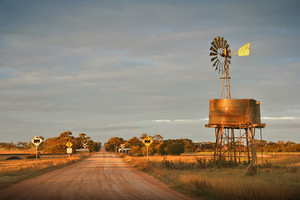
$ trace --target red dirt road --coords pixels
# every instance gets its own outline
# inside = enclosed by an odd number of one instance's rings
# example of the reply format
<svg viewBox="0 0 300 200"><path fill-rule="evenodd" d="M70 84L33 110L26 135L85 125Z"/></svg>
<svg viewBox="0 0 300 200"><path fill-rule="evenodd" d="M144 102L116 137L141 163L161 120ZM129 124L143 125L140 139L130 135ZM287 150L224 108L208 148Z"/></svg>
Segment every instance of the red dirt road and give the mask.
<svg viewBox="0 0 300 200"><path fill-rule="evenodd" d="M11 186L0 191L0 199L6 200L13 199L20 199L24 200L31 199L72 200L77 199L83 200L87 199L108 200L129 200L138 200L136 199L151 200L187 200L192 198L185 196L170 189L164 184L153 177L137 170L129 166L125 163L115 154L102 151L91 156L83 161L77 163L45 174L38 177L29 179L17 184Z"/></svg>

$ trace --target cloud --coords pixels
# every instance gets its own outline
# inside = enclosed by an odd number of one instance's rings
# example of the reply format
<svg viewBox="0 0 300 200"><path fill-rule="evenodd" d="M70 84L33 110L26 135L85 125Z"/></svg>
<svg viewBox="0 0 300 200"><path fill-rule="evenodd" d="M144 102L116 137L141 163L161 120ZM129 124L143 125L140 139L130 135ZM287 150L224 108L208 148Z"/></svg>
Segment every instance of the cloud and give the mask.
<svg viewBox="0 0 300 200"><path fill-rule="evenodd" d="M160 130L165 138L183 135L188 136L195 140L214 138L211 130L203 128L208 116L209 99L220 98L221 86L220 74L215 73L209 58L209 49L212 39L218 35L226 37L233 51L246 43L251 42L250 57L233 57L230 72L233 98L253 98L260 101L263 120L275 123L281 122L279 126L288 125L289 120L296 122L299 118L298 93L299 77L298 35L300 31L297 25L299 21L299 1L276 1L268 2L256 1L246 2L232 1L228 3L223 1L212 2L184 1L151 1L147 2L133 1L120 2L88 1L75 1L71 4L66 1L39 2L35 1L27 2L1 1L0 6L0 82L1 96L0 107L2 111L0 124L3 129L0 133L4 140L11 141L10 135L20 136L20 129L28 134L37 130L50 137L66 130L83 132L87 130L99 140L109 137L113 133L128 137L138 135L142 132L154 133ZM275 129L271 127L265 131L273 133ZM299 139L293 129L294 139ZM295 116L289 118L275 116Z"/></svg>
<svg viewBox="0 0 300 200"><path fill-rule="evenodd" d="M168 120L164 119L160 120L151 120L152 122L159 123L203 123L203 121L208 121L208 118L203 118L205 119L182 119Z"/></svg>
<svg viewBox="0 0 300 200"><path fill-rule="evenodd" d="M300 118L298 117L262 117L263 120L299 120Z"/></svg>

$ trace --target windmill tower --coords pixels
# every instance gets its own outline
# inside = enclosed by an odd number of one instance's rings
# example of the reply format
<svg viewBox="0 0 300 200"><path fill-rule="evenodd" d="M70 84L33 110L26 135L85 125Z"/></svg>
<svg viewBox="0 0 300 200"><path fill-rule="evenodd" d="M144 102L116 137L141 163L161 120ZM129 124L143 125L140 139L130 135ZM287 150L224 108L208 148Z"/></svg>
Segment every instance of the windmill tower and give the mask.
<svg viewBox="0 0 300 200"><path fill-rule="evenodd" d="M255 166L256 160L255 139L256 129L260 129L260 135L262 138L261 128L265 128L265 124L261 124L260 111L260 102L253 99L231 99L230 87L229 66L231 63L231 56L237 54L240 56L245 56L249 55L250 42L247 44L240 48L238 52L232 53L226 40L222 37L215 37L211 44L210 51L211 61L215 70L222 74L222 82L221 99L210 99L209 112L209 123L204 126L208 128L215 128L215 135L216 139L214 155L214 160L218 159L227 158L227 160L233 160L239 163L244 156L249 164L251 161ZM238 129L238 133L234 132Z"/></svg>

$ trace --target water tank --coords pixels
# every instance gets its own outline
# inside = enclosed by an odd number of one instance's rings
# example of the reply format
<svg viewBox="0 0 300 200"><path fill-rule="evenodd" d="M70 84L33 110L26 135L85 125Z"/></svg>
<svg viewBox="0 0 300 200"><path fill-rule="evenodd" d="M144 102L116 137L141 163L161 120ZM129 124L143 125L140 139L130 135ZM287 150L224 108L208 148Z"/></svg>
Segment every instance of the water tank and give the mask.
<svg viewBox="0 0 300 200"><path fill-rule="evenodd" d="M212 99L210 100L209 111L209 125L224 124L232 125L245 124L259 124L261 123L260 114L260 102L253 99Z"/></svg>

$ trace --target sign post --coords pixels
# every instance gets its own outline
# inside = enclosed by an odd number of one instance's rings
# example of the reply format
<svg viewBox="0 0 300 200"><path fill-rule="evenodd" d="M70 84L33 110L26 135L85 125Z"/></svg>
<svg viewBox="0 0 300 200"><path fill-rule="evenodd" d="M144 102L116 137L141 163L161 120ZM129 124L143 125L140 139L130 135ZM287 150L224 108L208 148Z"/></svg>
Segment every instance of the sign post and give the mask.
<svg viewBox="0 0 300 200"><path fill-rule="evenodd" d="M43 141L37 134L31 141L36 147L36 161L37 163L38 153L38 147Z"/></svg>
<svg viewBox="0 0 300 200"><path fill-rule="evenodd" d="M153 141L148 135L146 138L145 137L143 141L142 141L147 147L147 163L149 161L148 154L148 148Z"/></svg>
<svg viewBox="0 0 300 200"><path fill-rule="evenodd" d="M72 148L70 148L74 145L69 141L66 145L68 148L67 147L67 152L69 155L70 158L72 153Z"/></svg>

